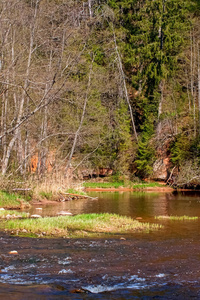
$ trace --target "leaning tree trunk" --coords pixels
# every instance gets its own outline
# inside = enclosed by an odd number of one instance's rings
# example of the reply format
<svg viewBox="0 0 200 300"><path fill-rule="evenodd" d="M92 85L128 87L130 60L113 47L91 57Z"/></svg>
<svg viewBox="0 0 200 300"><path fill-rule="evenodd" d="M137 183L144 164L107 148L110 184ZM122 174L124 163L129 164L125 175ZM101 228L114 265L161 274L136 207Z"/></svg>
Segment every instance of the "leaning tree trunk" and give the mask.
<svg viewBox="0 0 200 300"><path fill-rule="evenodd" d="M132 109L129 98L127 87L126 83L125 76L123 69L121 57L119 52L116 40L116 37L114 31L114 27L113 29L113 33L115 46L115 50L117 55L118 61L118 65L121 76L123 83L124 90L126 102L127 102L129 108L129 112L131 117L132 127L136 141L138 141L138 138L135 123L133 115Z"/></svg>

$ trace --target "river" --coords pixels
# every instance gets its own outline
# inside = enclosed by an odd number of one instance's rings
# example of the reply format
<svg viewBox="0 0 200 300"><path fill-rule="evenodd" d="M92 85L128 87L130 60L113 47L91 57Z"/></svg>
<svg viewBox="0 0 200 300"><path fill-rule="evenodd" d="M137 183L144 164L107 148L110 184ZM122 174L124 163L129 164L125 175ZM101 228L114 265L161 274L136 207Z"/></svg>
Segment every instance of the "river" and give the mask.
<svg viewBox="0 0 200 300"><path fill-rule="evenodd" d="M107 299L119 300L128 299L200 299L200 219L190 221L155 220L155 216L162 215L168 216L173 215L180 216L184 215L200 217L200 193L134 193L129 192L119 193L93 192L90 196L97 196L99 200L79 200L64 202L57 205L48 205L42 208L42 214L51 216L62 210L67 210L74 214L107 212L130 216L134 218L142 218L142 221L163 224L164 228L155 232L111 236L101 239L45 239L39 238L35 239L10 236L2 233L0 238L1 242L0 253L0 299ZM19 255L9 255L10 250L17 250ZM38 212L38 206L31 209L31 213Z"/></svg>

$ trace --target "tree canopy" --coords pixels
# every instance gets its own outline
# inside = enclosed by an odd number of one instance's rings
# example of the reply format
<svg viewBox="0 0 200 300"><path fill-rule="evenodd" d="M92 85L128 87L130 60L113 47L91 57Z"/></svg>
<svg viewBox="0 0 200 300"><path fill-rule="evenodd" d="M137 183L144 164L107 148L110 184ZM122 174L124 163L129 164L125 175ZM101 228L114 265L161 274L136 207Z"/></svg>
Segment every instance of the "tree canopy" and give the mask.
<svg viewBox="0 0 200 300"><path fill-rule="evenodd" d="M175 167L180 168L183 148L190 161L196 160L200 154L194 147L199 147L200 125L200 94L199 1L169 0L151 0L141 1L113 0L63 1L49 0L19 1L9 0L0 4L1 16L0 38L1 48L0 66L1 112L1 131L0 136L1 174L6 175L13 174L24 176L34 171L40 174L59 171L65 173L69 172L69 168L74 170L74 175L80 169L88 169L110 168L116 173L124 175L153 176L155 161L161 158L170 157L169 171ZM187 147L180 148L180 143L187 140ZM37 158L35 167L32 166L33 157Z"/></svg>

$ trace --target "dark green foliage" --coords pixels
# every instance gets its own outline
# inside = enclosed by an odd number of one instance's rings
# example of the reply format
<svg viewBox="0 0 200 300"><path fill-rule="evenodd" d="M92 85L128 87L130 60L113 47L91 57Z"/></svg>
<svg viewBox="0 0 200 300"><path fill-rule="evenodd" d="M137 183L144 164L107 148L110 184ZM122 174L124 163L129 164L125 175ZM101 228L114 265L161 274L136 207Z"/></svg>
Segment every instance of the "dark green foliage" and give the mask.
<svg viewBox="0 0 200 300"><path fill-rule="evenodd" d="M171 0L167 1L159 0L149 1L109 1L110 5L119 12L119 21L125 29L126 35L122 51L124 52L124 63L126 70L130 75L132 79L132 85L135 90L139 92L137 102L140 101L140 112L143 116L141 120L142 124L146 123L145 110L147 104L148 110L157 115L158 103L160 98L161 86L162 81L168 80L174 73L177 67L177 58L184 43L185 32L188 27L188 13L187 9L188 1L183 1Z"/></svg>
<svg viewBox="0 0 200 300"><path fill-rule="evenodd" d="M153 169L152 167L155 160L155 149L152 144L151 139L154 132L154 130L153 125L148 125L145 125L143 129L143 133L141 138L138 144L138 152L137 157L135 163L136 161L137 171L138 169L137 175L138 175L143 178L143 177L150 176L152 173Z"/></svg>
<svg viewBox="0 0 200 300"><path fill-rule="evenodd" d="M121 102L120 103L119 107L115 114L116 124L117 125L115 131L117 138L118 136L118 141L116 151L117 156L116 159L115 165L115 170L122 174L126 174L130 171L130 167L135 155L135 149L134 145L132 141L131 132L131 127L129 115L127 106L125 103Z"/></svg>
<svg viewBox="0 0 200 300"><path fill-rule="evenodd" d="M171 149L171 161L176 165L180 165L190 154L189 149L190 151L190 141L187 136L183 136L181 135L176 138L176 141L173 142Z"/></svg>
<svg viewBox="0 0 200 300"><path fill-rule="evenodd" d="M105 54L102 48L103 47L95 46L97 45L93 46L93 48L94 62L98 64L99 65L104 65L105 61Z"/></svg>
<svg viewBox="0 0 200 300"><path fill-rule="evenodd" d="M99 146L92 159L93 164L99 167L108 167L113 169L119 176L125 174L129 173L132 161L135 156L136 148L132 141L131 130L131 125L127 106L122 100L114 112L113 116L112 125L108 126L104 126L104 131L101 136L102 141Z"/></svg>
<svg viewBox="0 0 200 300"><path fill-rule="evenodd" d="M181 134L177 136L175 141L172 143L170 151L171 153L171 161L172 161L174 165L180 166L184 164L185 161L189 161L189 160L193 161L197 159L200 163L200 142L199 138L196 138L190 137L187 135L185 135Z"/></svg>

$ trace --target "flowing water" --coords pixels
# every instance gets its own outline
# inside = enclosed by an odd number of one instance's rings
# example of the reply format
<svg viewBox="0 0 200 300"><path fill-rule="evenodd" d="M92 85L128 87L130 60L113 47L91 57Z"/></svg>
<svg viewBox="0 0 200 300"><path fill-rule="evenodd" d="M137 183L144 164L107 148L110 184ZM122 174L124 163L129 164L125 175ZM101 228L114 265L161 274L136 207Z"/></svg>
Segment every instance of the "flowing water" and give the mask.
<svg viewBox="0 0 200 300"><path fill-rule="evenodd" d="M0 240L1 244L0 251L0 299L118 299L200 299L200 219L188 221L155 220L155 216L162 215L177 215L200 216L200 193L128 193L108 193L103 192L99 193L91 193L92 196L97 196L99 200L79 200L64 202L57 205L48 205L39 210L33 207L31 213L39 213L51 216L61 211L69 211L74 214L107 212L130 216L134 218L140 217L145 222L153 222L163 224L164 228L158 231L149 233L139 233L124 235L118 235L101 239L40 239L22 238L1 234ZM10 250L17 250L19 255L9 255Z"/></svg>

